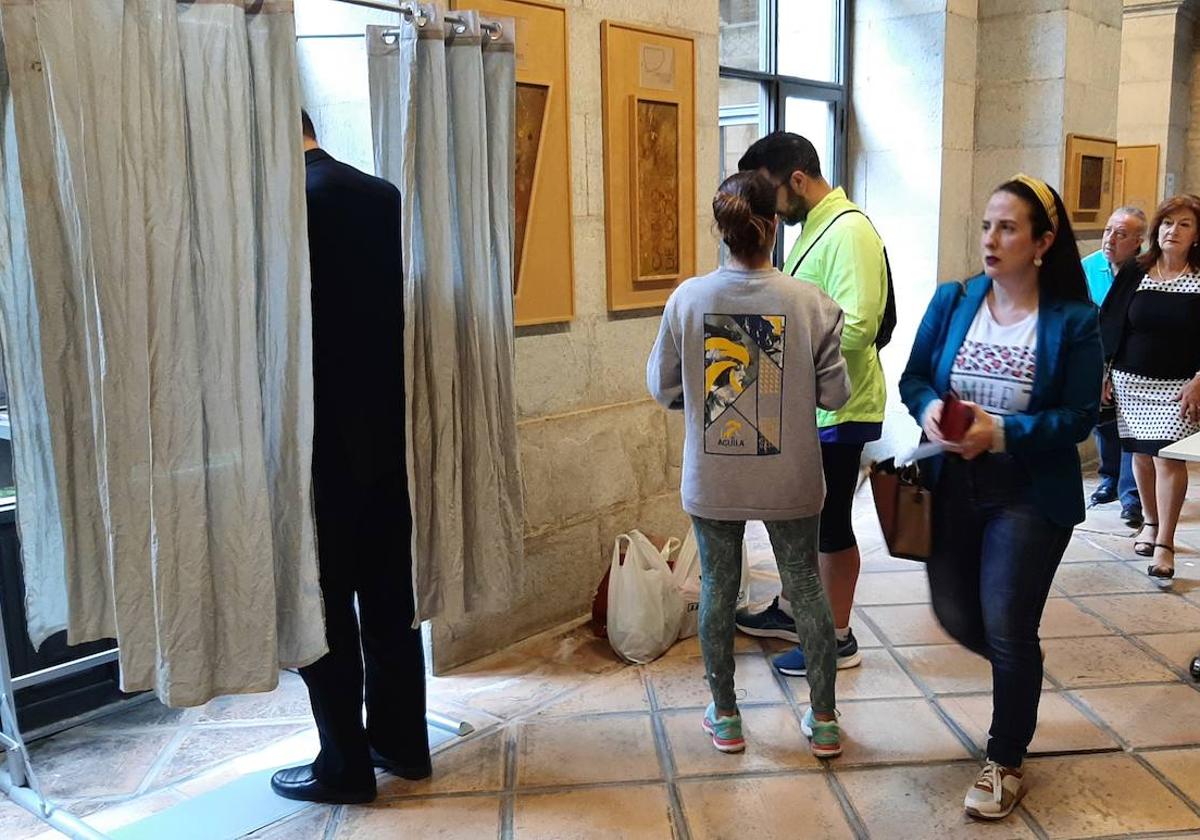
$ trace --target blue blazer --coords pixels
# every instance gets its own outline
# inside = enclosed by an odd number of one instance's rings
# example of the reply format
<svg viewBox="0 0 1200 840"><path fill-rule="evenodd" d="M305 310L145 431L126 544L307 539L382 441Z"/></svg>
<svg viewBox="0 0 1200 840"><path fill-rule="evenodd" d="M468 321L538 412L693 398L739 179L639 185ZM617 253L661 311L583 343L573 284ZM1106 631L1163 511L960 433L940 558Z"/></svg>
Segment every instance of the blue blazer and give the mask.
<svg viewBox="0 0 1200 840"><path fill-rule="evenodd" d="M1085 518L1085 508L1077 444L1086 439L1097 422L1104 364L1096 308L1090 301L1043 300L1039 306L1035 377L1028 412L1004 417L1006 449L1024 466L1031 478L1027 499L1055 523L1071 528ZM909 360L898 386L904 403L919 424L927 405L949 390L952 365L974 319L992 286L991 280L982 274L963 283L947 283L937 289L919 328ZM944 456L937 456L924 465L931 479L935 482Z"/></svg>

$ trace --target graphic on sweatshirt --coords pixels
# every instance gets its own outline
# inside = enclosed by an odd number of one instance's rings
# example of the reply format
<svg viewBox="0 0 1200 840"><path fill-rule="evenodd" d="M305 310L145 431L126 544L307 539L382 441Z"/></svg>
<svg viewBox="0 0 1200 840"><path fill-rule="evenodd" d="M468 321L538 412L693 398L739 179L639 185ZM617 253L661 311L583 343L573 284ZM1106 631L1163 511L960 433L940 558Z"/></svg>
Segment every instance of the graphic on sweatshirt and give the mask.
<svg viewBox="0 0 1200 840"><path fill-rule="evenodd" d="M781 453L781 432L785 315L743 315L705 314L705 337L705 453L710 454L733 455L774 455Z"/></svg>

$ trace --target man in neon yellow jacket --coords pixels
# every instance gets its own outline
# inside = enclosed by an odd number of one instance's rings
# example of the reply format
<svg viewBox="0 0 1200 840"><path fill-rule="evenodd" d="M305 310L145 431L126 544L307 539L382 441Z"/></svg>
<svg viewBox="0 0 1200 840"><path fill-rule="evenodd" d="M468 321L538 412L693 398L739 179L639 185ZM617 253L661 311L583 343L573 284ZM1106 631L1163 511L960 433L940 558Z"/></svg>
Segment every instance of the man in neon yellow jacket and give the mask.
<svg viewBox="0 0 1200 840"><path fill-rule="evenodd" d="M850 401L836 411L818 410L817 423L821 446L826 497L820 525L820 560L822 581L831 602L838 639L838 668L856 667L862 659L849 624L861 558L850 520L864 444L880 438L885 405L885 383L876 345L887 302L888 280L883 244L868 218L847 198L842 188L833 189L822 175L816 150L807 139L792 133L776 132L754 143L739 163L739 170L760 170L778 184L779 217L788 225L802 224L802 233L785 262L784 272L804 281L815 283L841 307L845 315L841 349L847 363L851 387ZM777 598L767 610L757 613L740 612L736 623L743 632L798 641L788 603ZM776 658L775 667L789 677L806 674L805 654L797 648ZM801 482L815 477L797 476Z"/></svg>

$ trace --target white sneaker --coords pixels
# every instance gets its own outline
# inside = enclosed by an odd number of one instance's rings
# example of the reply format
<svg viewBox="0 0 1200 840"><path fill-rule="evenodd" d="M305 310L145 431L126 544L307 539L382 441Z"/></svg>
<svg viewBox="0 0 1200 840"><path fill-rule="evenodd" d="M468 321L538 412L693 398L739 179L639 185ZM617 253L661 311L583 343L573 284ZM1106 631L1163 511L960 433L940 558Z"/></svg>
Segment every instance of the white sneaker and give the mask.
<svg viewBox="0 0 1200 840"><path fill-rule="evenodd" d="M1004 767L989 759L980 772L974 784L968 791L964 801L964 808L969 815L976 818L993 820L1005 817L1013 810L1024 794L1023 783L1023 772L1019 769Z"/></svg>

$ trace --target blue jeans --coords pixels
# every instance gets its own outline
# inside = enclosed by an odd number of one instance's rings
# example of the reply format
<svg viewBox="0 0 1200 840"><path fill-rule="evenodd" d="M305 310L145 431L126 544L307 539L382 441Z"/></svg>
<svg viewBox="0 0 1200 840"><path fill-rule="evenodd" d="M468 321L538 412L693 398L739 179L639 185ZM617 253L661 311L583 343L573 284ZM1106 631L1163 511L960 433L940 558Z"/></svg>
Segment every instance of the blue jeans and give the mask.
<svg viewBox="0 0 1200 840"><path fill-rule="evenodd" d="M1119 499L1123 507L1142 508L1132 465L1132 453L1122 450L1117 425L1115 421L1097 427L1093 432L1099 454L1100 464L1098 471L1103 481L1116 483Z"/></svg>
<svg viewBox="0 0 1200 840"><path fill-rule="evenodd" d="M1007 767L1019 767L1035 731L1043 674L1038 627L1055 573L1067 546L1073 529L1053 523L1022 497L1029 480L1022 467L1007 455L985 455L971 462L948 456L934 495L934 550L928 566L933 608L940 623L958 642L991 662L993 678L993 714L987 757Z"/></svg>

